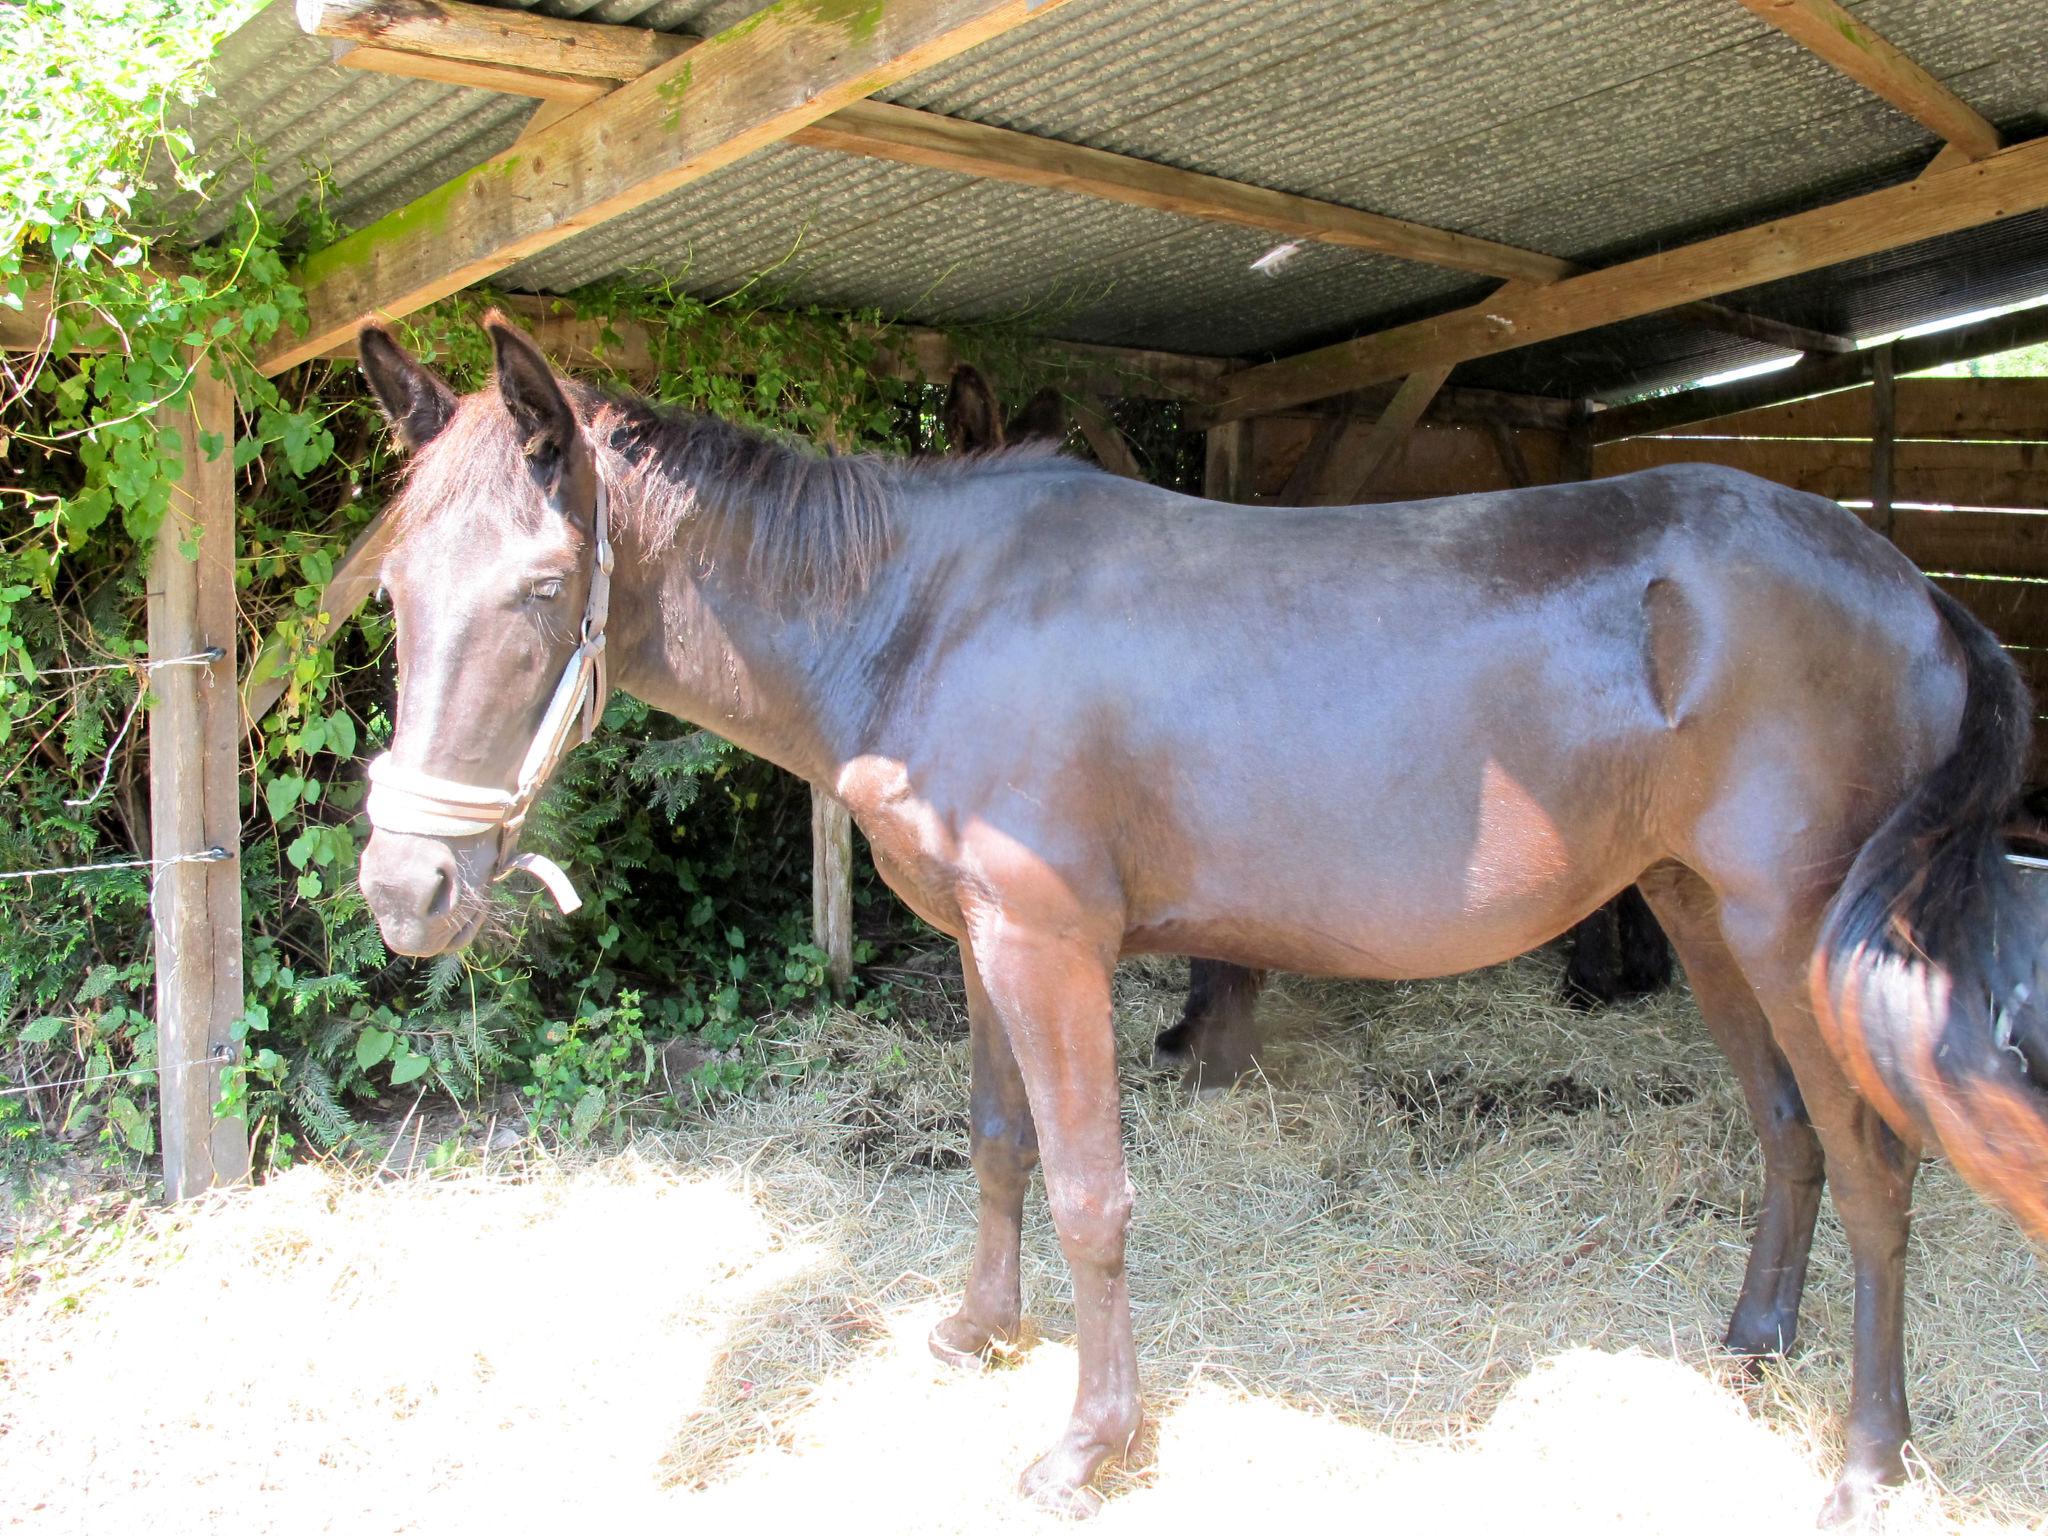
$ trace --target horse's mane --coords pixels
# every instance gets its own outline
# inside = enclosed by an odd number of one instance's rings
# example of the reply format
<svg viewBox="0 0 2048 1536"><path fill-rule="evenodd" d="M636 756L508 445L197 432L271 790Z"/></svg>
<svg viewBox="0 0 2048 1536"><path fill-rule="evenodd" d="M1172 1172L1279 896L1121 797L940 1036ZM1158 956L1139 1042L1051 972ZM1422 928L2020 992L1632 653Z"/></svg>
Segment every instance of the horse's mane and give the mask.
<svg viewBox="0 0 2048 1536"><path fill-rule="evenodd" d="M769 595L803 597L835 612L865 589L893 540L896 508L904 491L917 483L1053 468L1093 472L1083 461L1060 458L1058 444L1037 442L959 456L906 458L822 453L702 414L564 381L566 393L597 452L598 468L610 485L614 524L643 560L677 547L703 550L736 538L743 549L746 575ZM533 501L517 431L493 386L464 399L454 417L417 462L394 513L398 538L406 538L436 507L458 501L513 516Z"/></svg>

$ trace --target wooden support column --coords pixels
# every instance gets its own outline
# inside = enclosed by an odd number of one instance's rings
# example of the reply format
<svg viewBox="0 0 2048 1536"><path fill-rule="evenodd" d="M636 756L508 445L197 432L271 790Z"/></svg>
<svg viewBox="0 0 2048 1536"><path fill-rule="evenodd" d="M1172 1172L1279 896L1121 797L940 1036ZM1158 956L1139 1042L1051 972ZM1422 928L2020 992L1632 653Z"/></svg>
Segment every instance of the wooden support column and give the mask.
<svg viewBox="0 0 2048 1536"><path fill-rule="evenodd" d="M1872 456L1872 525L1889 539L1893 534L1893 515L1896 427L1895 360L1891 343L1876 349L1872 396L1873 427Z"/></svg>
<svg viewBox="0 0 2048 1536"><path fill-rule="evenodd" d="M823 790L812 786L813 917L814 942L826 954L828 974L835 988L844 988L851 980L853 967L852 948L852 821L846 806Z"/></svg>
<svg viewBox="0 0 2048 1536"><path fill-rule="evenodd" d="M245 1122L214 1118L224 1069L237 1054L229 1029L243 1011L240 815L238 796L239 703L235 671L236 626L233 443L234 395L202 356L196 368L189 407L169 423L183 441L183 472L156 540L147 587L148 654L161 660L218 649L222 657L209 665L160 668L151 674L150 757L154 929L161 1131L166 1197L173 1201L249 1177L250 1153ZM216 848L228 856L217 862L168 862ZM217 452L209 459L202 442L217 439Z"/></svg>
<svg viewBox="0 0 2048 1536"><path fill-rule="evenodd" d="M1203 493L1209 500L1229 502L1248 502L1252 495L1252 421L1247 418L1209 428L1205 433L1205 463Z"/></svg>

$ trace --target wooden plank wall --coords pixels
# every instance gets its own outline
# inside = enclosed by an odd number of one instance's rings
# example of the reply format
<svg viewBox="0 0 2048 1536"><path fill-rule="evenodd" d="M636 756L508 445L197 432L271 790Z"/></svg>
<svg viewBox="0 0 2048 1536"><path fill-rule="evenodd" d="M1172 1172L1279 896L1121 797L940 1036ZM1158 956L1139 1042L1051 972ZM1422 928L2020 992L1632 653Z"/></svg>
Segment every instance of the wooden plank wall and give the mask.
<svg viewBox="0 0 2048 1536"><path fill-rule="evenodd" d="M2048 698L2048 378L1979 379L1907 378L1896 381L1893 538L1900 548L1992 629L2013 653L2039 700ZM1601 445L1595 451L1594 474L1602 476L1680 462L1716 463L1744 469L1788 485L1851 502L1869 500L1874 475L1872 390L1866 387L1701 422L1669 436L1642 437ZM2038 728L2034 782L2048 782L2048 718Z"/></svg>

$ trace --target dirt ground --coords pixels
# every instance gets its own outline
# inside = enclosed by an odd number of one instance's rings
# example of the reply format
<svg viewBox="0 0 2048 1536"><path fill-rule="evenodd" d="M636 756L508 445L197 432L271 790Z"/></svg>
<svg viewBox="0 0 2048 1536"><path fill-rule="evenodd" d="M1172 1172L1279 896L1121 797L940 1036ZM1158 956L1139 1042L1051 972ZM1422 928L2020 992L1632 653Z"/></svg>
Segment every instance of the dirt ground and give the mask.
<svg viewBox="0 0 2048 1536"><path fill-rule="evenodd" d="M966 1160L966 1038L938 1008L938 1025L883 1028L839 1014L786 1046L836 1065L795 1088L692 1117L683 1129L604 1156L487 1144L459 1167L364 1177L317 1165L168 1214L100 1193L0 1260L0 1527L41 1532L506 1532L573 1522L577 1530L1023 1531L1060 1528L1013 1498L1015 1475L1055 1434L1074 1385L1068 1284L1040 1200L1027 1218L1026 1299L1040 1341L979 1377L945 1371L922 1343L965 1277L975 1199ZM1140 1069L1149 1036L1178 1006L1179 967L1127 965L1118 982L1128 1144L1139 1203L1129 1259L1150 1426L1135 1467L1104 1477L1106 1534L1361 1521L1452 1532L1580 1525L1643 1532L1808 1532L1838 1456L1851 1313L1845 1247L1824 1211L1798 1356L1750 1380L1714 1345L1739 1281L1759 1168L1733 1086L1682 993L1587 1018L1553 1006L1557 960L1539 955L1498 971L1420 985L1288 983L1264 1010L1277 1044L1264 1082L1197 1103ZM2041 1529L2048 1524L2048 1284L2038 1255L1937 1165L1922 1172L1911 1276L1910 1368L1920 1472L1883 1515L1887 1530Z"/></svg>

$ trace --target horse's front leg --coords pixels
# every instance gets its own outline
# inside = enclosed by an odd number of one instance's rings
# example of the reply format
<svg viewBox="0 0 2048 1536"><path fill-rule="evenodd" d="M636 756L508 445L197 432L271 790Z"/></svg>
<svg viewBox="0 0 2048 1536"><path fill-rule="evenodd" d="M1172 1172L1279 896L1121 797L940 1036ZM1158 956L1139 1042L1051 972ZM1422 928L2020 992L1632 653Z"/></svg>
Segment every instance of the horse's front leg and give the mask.
<svg viewBox="0 0 2048 1536"><path fill-rule="evenodd" d="M1078 921L1029 925L1009 913L977 927L971 940L972 960L1015 1056L1035 1121L1051 1215L1073 1277L1080 1379L1071 1419L1057 1444L1025 1472L1021 1487L1034 1500L1061 1513L1089 1514L1100 1504L1089 1483L1105 1460L1124 1454L1141 1425L1137 1370L1125 1270L1125 1237L1133 1200L1122 1152L1111 998L1115 942L1088 942Z"/></svg>
<svg viewBox="0 0 2048 1536"><path fill-rule="evenodd" d="M970 1145L979 1191L979 1215L972 1267L961 1309L934 1327L929 1342L934 1355L951 1365L981 1365L990 1346L1013 1339L1021 1316L1020 1259L1022 1204L1039 1152L1031 1110L1007 1034L988 997L967 944L960 946L968 1001L972 1054Z"/></svg>

